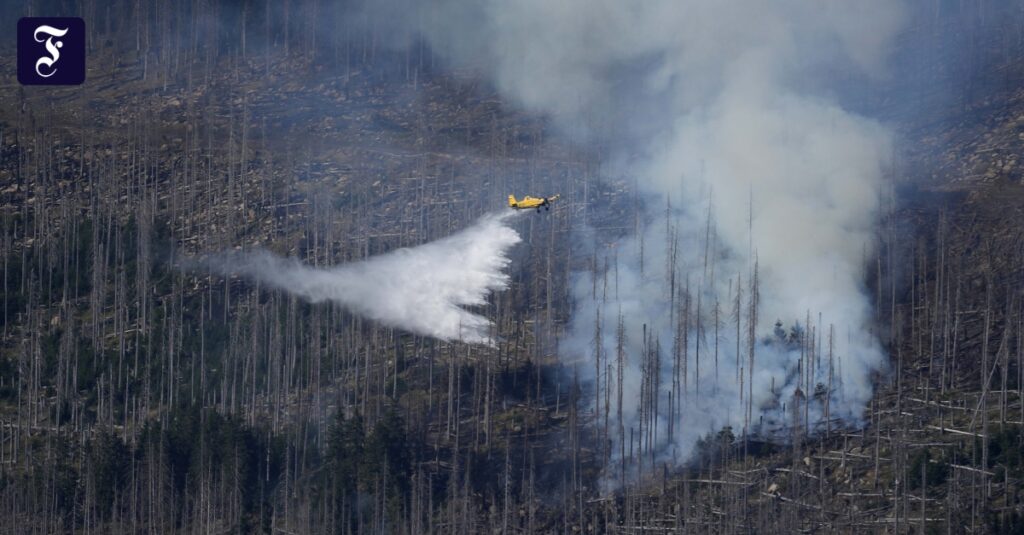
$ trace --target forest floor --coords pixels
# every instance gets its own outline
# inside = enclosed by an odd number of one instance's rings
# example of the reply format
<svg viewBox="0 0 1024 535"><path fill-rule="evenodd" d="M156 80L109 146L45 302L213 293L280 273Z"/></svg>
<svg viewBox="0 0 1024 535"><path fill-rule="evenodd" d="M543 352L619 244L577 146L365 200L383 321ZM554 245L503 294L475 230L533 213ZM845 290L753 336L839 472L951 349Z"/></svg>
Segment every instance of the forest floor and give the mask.
<svg viewBox="0 0 1024 535"><path fill-rule="evenodd" d="M904 125L894 186L897 202L879 231L882 259L908 267L872 281L880 306L879 330L891 356L891 368L877 374L876 393L863 421L776 446L720 434L684 469L659 469L611 495L598 489L601 468L570 371L559 364L555 336L569 315L568 279L591 262L572 245L569 235L600 243L627 232L634 220L627 178L603 176L592 155L552 136L545 121L510 109L471 73L420 75L401 68L320 70L315 64L270 56L238 59L227 68L172 71L100 51L82 89L0 88L0 185L5 283L0 406L0 462L29 472L25 459L50 458L49 434L69 435L82 445L106 425L138 445L148 422L164 419L174 397L205 383L197 349L186 346L181 370L166 362L166 375L124 364L146 344L174 347L172 332L222 317L245 318L219 334L231 344L265 339L298 346L294 354L317 355L320 331L298 336L244 330L261 318L292 317L288 300L268 298L241 281L179 276L155 266L149 291L165 327L147 326L145 304L127 311L122 280L139 273L108 248L109 265L94 262L88 291L69 296L40 275L77 239L116 248L113 228L130 229L155 212L153 264L177 250L190 254L257 244L319 265L356 259L441 237L502 206L507 192L562 193L564 203L546 219L530 218L518 226L525 240L509 292L490 305L504 343L495 349L471 349L369 327L342 312L319 309L294 314L302 326L336 322L321 338L354 340L324 348L326 368L280 362L261 348L238 384L192 394L194 403L255 421L271 420L275 431L324 451L327 423L344 405L379 420L390 403L404 407L409 428L425 446L417 465L436 482L449 472L466 478L438 491L479 504L473 514L496 517L498 482L520 472L516 526L553 532L750 531L1007 531L1021 528L1024 317L1022 244L1024 200L1024 90L985 93L939 120ZM77 325L99 355L89 369L63 363L65 325ZM291 491L300 496L306 459L294 447ZM438 511L438 530L467 512ZM10 56L0 59L0 73L14 72ZM73 373L79 388L69 394L62 386ZM153 341L129 334L153 333Z"/></svg>
<svg viewBox="0 0 1024 535"><path fill-rule="evenodd" d="M876 375L876 392L861 425L825 432L750 456L716 443L686 470L628 491L637 493L632 528L671 529L694 523L722 532L748 532L770 526L769 531L927 533L1019 532L1024 526L1024 465L1021 453L1024 446L1024 374L1022 318L1024 271L1024 177L1019 160L1024 151L1024 88L1010 84L975 89L976 100L953 104L900 125L893 187L896 201L879 231L881 246L879 266L890 261L906 267L894 277L875 277L872 290L878 296L879 328L890 355L891 368ZM1024 76L1024 66L1017 62L1002 68L1018 70L1010 78ZM660 511L660 522L651 522L651 509ZM603 516L598 508L590 523Z"/></svg>

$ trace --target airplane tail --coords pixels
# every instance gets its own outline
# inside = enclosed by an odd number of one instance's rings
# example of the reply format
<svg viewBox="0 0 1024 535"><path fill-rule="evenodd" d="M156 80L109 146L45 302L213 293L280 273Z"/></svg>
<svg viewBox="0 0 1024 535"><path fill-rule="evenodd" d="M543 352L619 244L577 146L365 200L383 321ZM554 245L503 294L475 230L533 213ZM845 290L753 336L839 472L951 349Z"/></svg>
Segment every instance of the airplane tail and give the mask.
<svg viewBox="0 0 1024 535"><path fill-rule="evenodd" d="M510 194L508 197L508 206L511 207L516 207L518 203L517 202L514 196Z"/></svg>

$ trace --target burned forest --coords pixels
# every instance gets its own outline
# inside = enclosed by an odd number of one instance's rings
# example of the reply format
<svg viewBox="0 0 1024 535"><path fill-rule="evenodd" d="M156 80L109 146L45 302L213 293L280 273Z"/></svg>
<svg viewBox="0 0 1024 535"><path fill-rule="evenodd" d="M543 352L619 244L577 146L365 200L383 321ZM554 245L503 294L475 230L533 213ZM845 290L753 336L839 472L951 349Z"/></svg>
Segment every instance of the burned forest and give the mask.
<svg viewBox="0 0 1024 535"><path fill-rule="evenodd" d="M0 1L0 74L0 533L923 533L1024 533L1024 142L1024 1L868 0L861 2L706 0L499 2L380 0ZM85 82L53 85L39 65L69 70L76 37L45 16L84 20ZM39 83L25 83L23 49L45 43L51 57L30 58Z"/></svg>

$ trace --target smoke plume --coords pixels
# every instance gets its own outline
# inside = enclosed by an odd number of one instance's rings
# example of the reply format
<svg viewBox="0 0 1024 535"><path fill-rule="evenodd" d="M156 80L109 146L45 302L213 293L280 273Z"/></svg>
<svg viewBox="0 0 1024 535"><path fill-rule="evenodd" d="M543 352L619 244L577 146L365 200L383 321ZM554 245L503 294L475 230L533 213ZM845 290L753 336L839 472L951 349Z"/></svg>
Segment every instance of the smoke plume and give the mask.
<svg viewBox="0 0 1024 535"><path fill-rule="evenodd" d="M359 17L387 30L397 46L420 37L453 65L479 67L510 101L550 117L555 125L579 138L602 144L606 169L635 180L645 197L641 232L619 242L616 254L604 259L607 271L579 274L572 290L576 308L567 338L560 346L563 358L581 360L594 398L595 421L606 421L614 458L624 459L633 452L683 460L690 456L699 437L727 426L751 434L792 434L857 421L872 392L871 373L884 365L884 353L871 329L872 307L864 289L865 263L871 258L876 211L893 136L885 125L845 109L841 100L849 79L864 87L886 76L886 57L903 22L903 2L893 0L840 1L836 0L615 0L437 1L426 7L394 0L368 3Z"/></svg>
<svg viewBox="0 0 1024 535"><path fill-rule="evenodd" d="M506 224L513 214L483 216L472 226L439 240L350 263L324 268L310 267L293 258L283 258L263 250L251 252L214 254L189 261L187 267L202 267L224 275L239 274L314 303L331 302L339 304L352 312L394 327L444 340L459 340L470 343L492 344L494 338L489 320L462 307L484 305L489 292L506 289L510 278L502 271L509 265L508 250L521 240L518 233Z"/></svg>

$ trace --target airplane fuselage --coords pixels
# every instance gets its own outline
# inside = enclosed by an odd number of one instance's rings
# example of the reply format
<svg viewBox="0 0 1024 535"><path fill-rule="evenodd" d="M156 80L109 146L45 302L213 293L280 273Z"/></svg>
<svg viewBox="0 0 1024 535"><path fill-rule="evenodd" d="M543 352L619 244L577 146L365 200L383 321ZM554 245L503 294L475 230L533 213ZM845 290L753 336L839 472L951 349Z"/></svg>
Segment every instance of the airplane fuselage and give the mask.
<svg viewBox="0 0 1024 535"><path fill-rule="evenodd" d="M550 209L550 204L559 197L557 195L550 197L539 197L525 196L524 198L517 200L514 195L509 195L508 204L509 207L515 209L536 209L539 211L542 206L546 209Z"/></svg>

